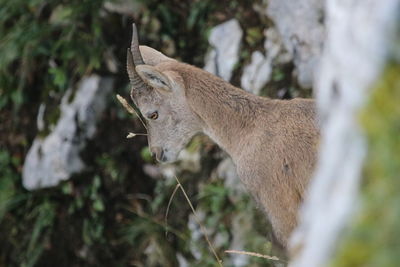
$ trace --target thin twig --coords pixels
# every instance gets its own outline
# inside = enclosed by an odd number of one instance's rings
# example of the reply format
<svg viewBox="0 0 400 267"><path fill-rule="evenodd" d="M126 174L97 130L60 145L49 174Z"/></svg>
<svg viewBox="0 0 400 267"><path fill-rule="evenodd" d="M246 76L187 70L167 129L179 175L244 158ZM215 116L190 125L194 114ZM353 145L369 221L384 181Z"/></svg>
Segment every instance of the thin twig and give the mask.
<svg viewBox="0 0 400 267"><path fill-rule="evenodd" d="M199 224L201 232L202 232L208 244L210 249L214 255L219 265L219 266L223 267L222 261L218 256L213 246L210 241L205 228L198 217L196 212L191 202L178 178L175 175L175 178L188 203L193 213L195 219L198 224Z"/></svg>
<svg viewBox="0 0 400 267"><path fill-rule="evenodd" d="M223 252L227 253L238 254L251 256L255 257L264 258L269 260L280 261L284 261L275 256L264 255L259 253L243 251L233 250L226 250Z"/></svg>
<svg viewBox="0 0 400 267"><path fill-rule="evenodd" d="M165 217L165 225L168 225L168 217L170 206L172 203L172 201L177 191L180 186L180 184L177 184L170 198L168 203L166 212ZM168 228L166 228L165 236L166 235L167 237L168 232Z"/></svg>
<svg viewBox="0 0 400 267"><path fill-rule="evenodd" d="M116 97L118 100L122 105L128 112L129 113L133 115L136 115L139 119L144 127L148 130L146 125L139 114L136 111L133 107L129 105L125 98L124 98L118 94L117 93Z"/></svg>
<svg viewBox="0 0 400 267"><path fill-rule="evenodd" d="M138 212L132 209L130 209L128 208L127 210L132 213L138 216L151 222L164 228L169 228L169 231L178 237L185 241L189 240L190 242L190 237L178 231L178 230L168 226L156 220L152 217L143 212Z"/></svg>

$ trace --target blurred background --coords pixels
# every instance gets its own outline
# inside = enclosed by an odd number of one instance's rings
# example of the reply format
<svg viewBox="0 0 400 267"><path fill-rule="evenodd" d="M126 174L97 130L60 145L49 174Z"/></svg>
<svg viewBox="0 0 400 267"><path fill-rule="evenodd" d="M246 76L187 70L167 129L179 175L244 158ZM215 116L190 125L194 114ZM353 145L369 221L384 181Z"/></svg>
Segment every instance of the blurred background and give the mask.
<svg viewBox="0 0 400 267"><path fill-rule="evenodd" d="M300 95L311 96L309 88L301 89L294 78L292 57L283 49L279 40L270 44L278 50L272 55L265 55L265 30L273 26L266 13L266 4L261 1L228 1L128 0L116 1L94 0L18 0L12 1L0 0L0 241L0 266L215 266L215 261L182 194L178 191L171 203L167 222L166 217L167 204L177 184L172 175L177 175L186 189L215 247L228 266L268 266L269 261L243 256L222 255L225 249L241 249L270 254L269 229L263 215L243 189L238 181L232 164L223 152L205 137L196 137L182 154L178 164L159 167L149 156L146 137L125 138L128 132L143 133L144 129L138 120L127 113L114 97L117 93L128 99L130 89L125 67L126 50L130 43L132 22L137 23L141 43L157 49L169 56L202 68L208 64L208 69L218 74L216 68L236 86L240 86L245 66L250 64L252 53L257 51L256 66L264 64L269 74L254 87L252 77L247 78L247 90L276 98L289 98ZM231 51L213 58L214 43L225 45L236 46ZM214 30L214 39L208 41ZM228 61L227 66L217 66Z"/></svg>
<svg viewBox="0 0 400 267"><path fill-rule="evenodd" d="M161 165L155 163L149 153L145 135L126 140L128 132L145 133L144 127L120 105L115 96L119 94L129 100L130 88L126 71L126 51L130 43L132 22L137 24L141 44L150 46L171 57L207 70L252 93L279 99L316 96L322 130L321 148L322 160L310 191L313 198L306 203L300 229L296 234L293 266L387 266L397 266L399 261L398 216L399 159L400 39L399 0L324 0L257 0L253 1L169 0L0 0L0 266L215 266L216 262L182 192L178 190L171 201L179 177L224 266L277 266L272 260L224 253L227 248L280 256L271 246L271 229L264 215L241 185L230 158L205 136L196 136L180 155L177 164Z"/></svg>

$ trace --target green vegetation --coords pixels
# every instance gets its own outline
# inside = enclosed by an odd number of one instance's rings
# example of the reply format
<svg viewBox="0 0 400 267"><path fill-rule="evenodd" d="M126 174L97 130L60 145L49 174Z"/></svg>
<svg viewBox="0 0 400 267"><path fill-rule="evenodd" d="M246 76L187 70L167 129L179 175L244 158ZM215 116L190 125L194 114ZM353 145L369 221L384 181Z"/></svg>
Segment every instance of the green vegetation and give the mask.
<svg viewBox="0 0 400 267"><path fill-rule="evenodd" d="M71 1L67 4L62 1L29 1L19 0L13 1L1 0L0 19L1 52L0 57L0 76L1 98L0 109L8 104L12 104L16 110L36 93L44 99L53 91L57 93L64 90L84 74L100 68L100 64L105 48L102 20L98 11L104 0L84 1ZM95 46L88 46L89 43L96 44Z"/></svg>
<svg viewBox="0 0 400 267"><path fill-rule="evenodd" d="M262 21L248 1L199 1L157 0L139 1L139 12L129 15L117 13L104 7L105 0L13 0L0 0L0 241L0 266L177 266L178 255L187 260L191 266L215 266L215 260L203 238L194 236L194 229L187 227L191 212L181 193L177 193L170 208L167 226L165 220L167 203L176 185L174 180L149 178L143 171L143 165L153 163L149 156L146 137L141 136L125 141L126 132L144 132L139 122L128 116L115 100L111 99L95 138L82 155L89 169L56 187L29 192L22 187L21 175L24 158L36 135L46 136L59 117L59 104L66 89L71 88L84 76L93 73L114 77L116 81L115 93L128 96L127 77L125 71L125 52L130 40L132 16L139 27L142 42L156 48L173 57L201 66L208 46L207 36L211 27L231 17L237 17L244 28L248 28L244 49L250 52L262 45ZM227 258L223 251L231 248L235 224L245 225L245 250L271 254L270 244L265 237L268 231L251 199L225 188L222 181L212 173L221 158L220 153L213 145L202 139L194 139L188 151L198 151L204 156L199 170L184 170L180 172L180 178L196 208L206 216L203 221L221 258ZM41 103L46 104L45 117L45 128L42 133L37 132L36 115ZM265 260L251 258L248 266L264 266L270 264ZM237 86L241 67L238 66L235 78ZM110 67L114 61L117 70Z"/></svg>
<svg viewBox="0 0 400 267"><path fill-rule="evenodd" d="M400 256L398 252L400 244L399 238L400 232L400 196L398 192L400 185L399 175L400 171L400 108L399 104L400 94L400 64L397 62L389 64L375 87L371 98L361 115L361 121L366 133L369 149L364 172L364 178L361 190L362 198L362 204L354 223L346 232L346 236L337 253L337 259L333 262L333 266L397 266L400 261Z"/></svg>

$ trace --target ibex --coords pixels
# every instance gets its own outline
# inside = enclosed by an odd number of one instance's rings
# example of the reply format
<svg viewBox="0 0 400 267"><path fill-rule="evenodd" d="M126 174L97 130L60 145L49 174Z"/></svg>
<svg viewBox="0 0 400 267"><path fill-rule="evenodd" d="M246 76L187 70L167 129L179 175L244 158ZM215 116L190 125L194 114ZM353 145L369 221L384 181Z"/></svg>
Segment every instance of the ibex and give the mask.
<svg viewBox="0 0 400 267"><path fill-rule="evenodd" d="M319 134L316 125L314 101L306 99L274 100L250 94L201 69L174 60L147 46L139 46L136 27L133 25L132 43L127 55L127 69L132 88L130 97L146 119L149 149L158 162L172 162L176 160L179 153L197 132L206 134L231 156L241 179L247 189L264 209L272 225L275 236L279 243L286 247L290 234L296 225L298 209L313 171L316 160L316 153Z"/></svg>

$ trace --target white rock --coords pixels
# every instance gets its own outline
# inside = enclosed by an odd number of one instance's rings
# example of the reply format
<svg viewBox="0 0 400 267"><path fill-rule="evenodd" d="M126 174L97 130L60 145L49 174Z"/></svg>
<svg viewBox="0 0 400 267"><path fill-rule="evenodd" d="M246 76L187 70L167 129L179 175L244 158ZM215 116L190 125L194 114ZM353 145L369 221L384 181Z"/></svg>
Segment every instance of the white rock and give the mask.
<svg viewBox="0 0 400 267"><path fill-rule="evenodd" d="M297 71L299 84L303 87L308 88L312 87L314 76L314 72L317 68L324 38L324 28L323 24L324 16L324 0L300 0L296 1L288 0L268 0L267 14L274 22L281 36L286 49L292 54Z"/></svg>
<svg viewBox="0 0 400 267"><path fill-rule="evenodd" d="M190 267L190 264L189 263L181 253L178 253L176 254L179 265L179 267Z"/></svg>
<svg viewBox="0 0 400 267"><path fill-rule="evenodd" d="M46 107L47 106L43 103L41 103L39 107L37 118L37 128L39 131L43 131L45 128L44 116Z"/></svg>
<svg viewBox="0 0 400 267"><path fill-rule="evenodd" d="M264 45L265 49L265 55L258 51L253 52L251 59L251 63L244 67L243 74L241 78L241 87L247 91L257 95L259 95L262 88L270 81L274 62L278 60L278 63L286 63L292 59L290 54L284 52L283 45L279 36L279 35L274 28L269 28L264 31L265 37L266 37Z"/></svg>
<svg viewBox="0 0 400 267"><path fill-rule="evenodd" d="M260 91L267 83L270 79L272 71L272 62L266 59L262 53L258 51L254 51L251 57L251 63L244 67L243 74L241 78L241 87L247 91L257 95L259 95Z"/></svg>
<svg viewBox="0 0 400 267"><path fill-rule="evenodd" d="M281 63L286 63L292 59L290 57L288 58L287 56L291 56L286 52L288 51L284 51L283 46L282 40L279 34L275 28L271 27L272 28L265 29L264 33L265 37L264 47L266 52L267 58L273 58L277 57L280 53L286 58L283 62L282 60Z"/></svg>
<svg viewBox="0 0 400 267"><path fill-rule="evenodd" d="M390 43L394 28L399 18L398 12L400 5L398 0L383 0L379 1L371 0L328 0L326 7L326 17L327 34L319 72L315 82L318 107L322 122L322 136L320 148L320 157L315 177L310 187L309 196L306 200L302 211L299 225L291 239L291 249L294 253L290 266L302 267L307 266L328 266L336 248L337 242L343 234L343 229L348 223L356 208L358 201L358 193L364 157L366 152L366 144L358 124L358 114L370 94L370 89L379 76L385 64L391 47Z"/></svg>
<svg viewBox="0 0 400 267"><path fill-rule="evenodd" d="M105 108L107 99L110 95L113 85L113 80L110 78L101 78L95 74L82 80L72 102L68 102L73 91L68 90L64 96L60 108L61 112L60 117L53 131L45 138L37 137L34 141L32 146L27 154L23 168L23 184L26 189L31 190L58 185L57 184L61 181L69 179L73 174L81 172L85 166L80 156L80 154L89 139L93 138L96 131L96 124Z"/></svg>
<svg viewBox="0 0 400 267"><path fill-rule="evenodd" d="M213 49L206 55L205 61L205 65L204 69L214 74L219 76L228 82L231 79L233 70L235 65L238 61L239 57L239 51L243 32L237 20L236 19L232 19L228 21L217 26L212 29L210 35L209 42Z"/></svg>

